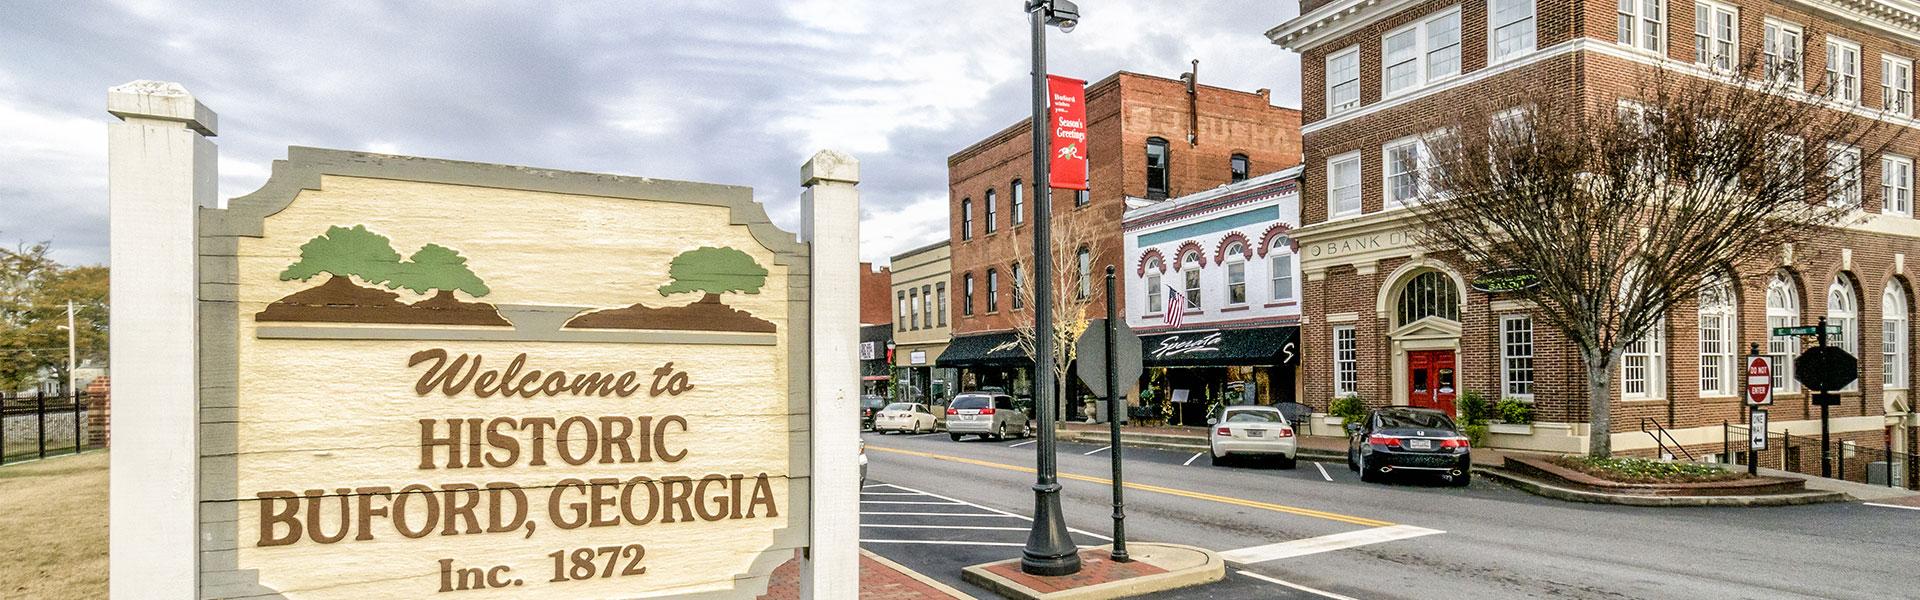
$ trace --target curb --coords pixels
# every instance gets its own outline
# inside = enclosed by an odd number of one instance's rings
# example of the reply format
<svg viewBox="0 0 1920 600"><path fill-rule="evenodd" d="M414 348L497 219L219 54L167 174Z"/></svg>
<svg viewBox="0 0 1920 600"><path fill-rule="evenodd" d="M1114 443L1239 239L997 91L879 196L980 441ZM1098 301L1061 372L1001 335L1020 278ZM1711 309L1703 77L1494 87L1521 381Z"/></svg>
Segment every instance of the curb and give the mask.
<svg viewBox="0 0 1920 600"><path fill-rule="evenodd" d="M965 567L962 574L965 581L990 589L1002 597L1014 600L1104 600L1130 597L1212 583L1224 579L1226 563L1216 552L1196 547L1176 544L1144 543L1131 543L1128 548L1137 554L1151 546L1200 553L1204 559L1201 564L1156 574L1130 578L1083 587L1049 592L1039 592L987 570L990 566L1021 560L1015 559ZM1111 546L1089 547L1081 551L1097 551Z"/></svg>
<svg viewBox="0 0 1920 600"><path fill-rule="evenodd" d="M860 553L864 556L878 563L905 575L912 579L946 594L953 598L964 600L977 600L976 598L961 591L877 554L861 548Z"/></svg>
<svg viewBox="0 0 1920 600"><path fill-rule="evenodd" d="M1498 468L1478 466L1473 469L1475 473L1536 495L1565 501L1633 506L1664 507L1708 506L1717 507L1742 507L1787 506L1850 501L1846 495L1838 492L1810 492L1791 494L1740 496L1650 496L1600 493L1558 486Z"/></svg>

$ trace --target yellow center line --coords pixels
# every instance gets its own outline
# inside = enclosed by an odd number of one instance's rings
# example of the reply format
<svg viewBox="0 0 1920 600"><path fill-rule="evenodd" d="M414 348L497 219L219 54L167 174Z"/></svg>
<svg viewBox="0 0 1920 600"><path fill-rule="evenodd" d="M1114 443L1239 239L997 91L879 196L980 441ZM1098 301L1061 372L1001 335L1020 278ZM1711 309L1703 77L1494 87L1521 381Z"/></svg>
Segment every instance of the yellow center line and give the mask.
<svg viewBox="0 0 1920 600"><path fill-rule="evenodd" d="M1360 517L1257 501L1147 484L1128 482L1123 484L1126 488L1143 491L1291 514L1318 518L1351 524L1372 527L1391 526L1395 523ZM873 452L881 452L933 459L977 466L1028 473L1035 473L1035 468L993 462L969 458L869 445L866 450ZM1108 485L1112 484L1111 479L1068 473L1059 473L1059 478Z"/></svg>

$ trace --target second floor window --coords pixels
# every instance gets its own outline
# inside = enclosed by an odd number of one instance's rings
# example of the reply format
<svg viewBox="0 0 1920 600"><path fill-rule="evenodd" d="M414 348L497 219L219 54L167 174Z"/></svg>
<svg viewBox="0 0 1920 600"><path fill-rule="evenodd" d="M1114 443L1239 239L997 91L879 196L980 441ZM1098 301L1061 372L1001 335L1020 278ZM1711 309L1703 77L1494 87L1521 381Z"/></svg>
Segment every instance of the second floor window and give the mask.
<svg viewBox="0 0 1920 600"><path fill-rule="evenodd" d="M1884 56L1882 60L1882 109L1896 114L1910 116L1912 109L1912 61L1903 58Z"/></svg>
<svg viewBox="0 0 1920 600"><path fill-rule="evenodd" d="M1353 215L1361 213L1360 166L1360 156L1356 153L1331 159L1328 166L1328 213L1330 217L1336 217Z"/></svg>
<svg viewBox="0 0 1920 600"><path fill-rule="evenodd" d="M908 311L910 315L909 325L908 329L913 330L921 329L920 322L921 311L919 309L920 299L918 290L911 290L908 295Z"/></svg>
<svg viewBox="0 0 1920 600"><path fill-rule="evenodd" d="M986 191L984 198L985 204L985 231L990 234L997 230L997 196L994 190L990 189Z"/></svg>
<svg viewBox="0 0 1920 600"><path fill-rule="evenodd" d="M897 308L896 329L900 331L906 331L908 327L908 302L904 291L896 292L897 300Z"/></svg>
<svg viewBox="0 0 1920 600"><path fill-rule="evenodd" d="M1857 104L1859 100L1859 62L1860 50L1858 45L1836 38L1829 37L1826 44L1827 60L1826 74L1829 97L1837 101L1848 104Z"/></svg>
<svg viewBox="0 0 1920 600"><path fill-rule="evenodd" d="M1230 178L1232 182L1236 182L1243 181L1249 178L1250 164L1247 156L1243 154L1233 154L1230 159Z"/></svg>
<svg viewBox="0 0 1920 600"><path fill-rule="evenodd" d="M1283 237L1278 240L1274 249L1270 250L1269 261L1272 287L1271 296L1274 301L1283 301L1292 300L1294 296L1294 257L1290 252L1289 242Z"/></svg>
<svg viewBox="0 0 1920 600"><path fill-rule="evenodd" d="M1623 44L1659 53L1665 51L1666 25L1666 15L1665 0L1618 0L1617 11L1617 42Z"/></svg>
<svg viewBox="0 0 1920 600"><path fill-rule="evenodd" d="M1391 205L1405 205L1418 199L1421 195L1421 173L1422 151L1420 142L1416 137L1389 143L1383 150L1386 202Z"/></svg>
<svg viewBox="0 0 1920 600"><path fill-rule="evenodd" d="M998 281L998 274L996 270L989 269L986 274L986 312L990 314L997 312L998 308L998 301L997 301L999 288Z"/></svg>
<svg viewBox="0 0 1920 600"><path fill-rule="evenodd" d="M1732 70L1737 62L1738 17L1737 9L1723 4L1698 0L1695 5L1695 62L1724 72Z"/></svg>
<svg viewBox="0 0 1920 600"><path fill-rule="evenodd" d="M1011 305L1013 310L1019 310L1023 308L1025 302L1023 295L1027 288L1022 268L1020 263L1016 262L1011 265L1011 272L1013 289L1013 293L1011 299Z"/></svg>
<svg viewBox="0 0 1920 600"><path fill-rule="evenodd" d="M973 274L969 273L964 276L962 294L963 298L962 315L971 317L974 313L974 305L975 287Z"/></svg>
<svg viewBox="0 0 1920 600"><path fill-rule="evenodd" d="M943 282L935 285L937 297L938 326L943 327L947 326L948 313L946 284Z"/></svg>
<svg viewBox="0 0 1920 600"><path fill-rule="evenodd" d="M1892 155L1883 155L1881 163L1882 182L1881 191L1883 213L1911 217L1912 211L1913 160L1909 158Z"/></svg>
<svg viewBox="0 0 1920 600"><path fill-rule="evenodd" d="M1184 292L1187 303L1186 310L1198 310L1202 307L1201 288L1201 260L1199 252L1190 252L1181 258L1180 265L1183 272Z"/></svg>
<svg viewBox="0 0 1920 600"><path fill-rule="evenodd" d="M1149 315L1158 315L1164 310L1163 299L1162 280L1159 273L1153 272L1145 277L1146 285L1147 311Z"/></svg>
<svg viewBox="0 0 1920 600"><path fill-rule="evenodd" d="M1331 54L1326 60L1326 98L1327 112L1330 115L1359 106L1359 50L1357 46Z"/></svg>
<svg viewBox="0 0 1920 600"><path fill-rule="evenodd" d="M1090 194L1088 190L1075 190L1074 193L1075 206L1085 206L1090 204Z"/></svg>
<svg viewBox="0 0 1920 600"><path fill-rule="evenodd" d="M1010 187L1012 222L1017 225L1024 222L1025 204L1025 200L1024 187L1022 181L1017 179L1012 181Z"/></svg>
<svg viewBox="0 0 1920 600"><path fill-rule="evenodd" d="M923 326L930 329L935 327L934 316L934 297L931 286L923 286L920 291L921 297L921 311L924 321Z"/></svg>
<svg viewBox="0 0 1920 600"><path fill-rule="evenodd" d="M1458 9L1454 8L1386 35L1382 37L1384 95L1390 96L1404 90L1459 73L1460 61L1460 15Z"/></svg>
<svg viewBox="0 0 1920 600"><path fill-rule="evenodd" d="M1492 0L1489 18L1492 41L1490 52L1490 62L1499 62L1526 52L1532 51L1535 47L1535 8L1533 0Z"/></svg>
<svg viewBox="0 0 1920 600"><path fill-rule="evenodd" d="M1236 256L1229 257L1230 261L1227 265L1226 292L1227 305L1240 305L1246 303L1247 298L1246 289L1246 262L1238 255L1239 251L1237 244L1228 251Z"/></svg>
<svg viewBox="0 0 1920 600"><path fill-rule="evenodd" d="M1835 180L1829 200L1830 205L1837 206L1856 207L1860 206L1860 150L1854 147L1834 145L1829 147L1829 151L1834 155L1828 165L1827 176Z"/></svg>
<svg viewBox="0 0 1920 600"><path fill-rule="evenodd" d="M962 240L970 240L973 236L973 217L972 204L970 199L963 199L961 206L961 227L960 235Z"/></svg>
<svg viewBox="0 0 1920 600"><path fill-rule="evenodd" d="M1092 281L1092 267L1090 250L1084 247L1079 249L1076 256L1079 282L1078 287L1078 298L1083 300L1090 297Z"/></svg>
<svg viewBox="0 0 1920 600"><path fill-rule="evenodd" d="M1802 30L1797 26L1769 19L1765 24L1764 49L1767 77L1772 81L1788 84L1794 89L1800 90L1802 62Z"/></svg>
<svg viewBox="0 0 1920 600"><path fill-rule="evenodd" d="M1168 194L1168 173L1169 153L1168 142L1164 139L1155 137L1148 139L1145 150L1146 172L1146 195L1151 198L1166 198Z"/></svg>

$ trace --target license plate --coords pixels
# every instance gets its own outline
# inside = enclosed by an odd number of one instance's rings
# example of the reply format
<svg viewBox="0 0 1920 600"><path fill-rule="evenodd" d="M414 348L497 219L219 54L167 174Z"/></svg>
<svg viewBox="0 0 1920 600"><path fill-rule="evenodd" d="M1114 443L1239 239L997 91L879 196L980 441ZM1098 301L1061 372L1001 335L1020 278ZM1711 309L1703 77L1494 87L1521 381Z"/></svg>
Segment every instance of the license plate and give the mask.
<svg viewBox="0 0 1920 600"><path fill-rule="evenodd" d="M1254 438L1264 437L1265 432L1262 430L1246 430L1247 437Z"/></svg>
<svg viewBox="0 0 1920 600"><path fill-rule="evenodd" d="M1432 449L1432 440L1416 439L1414 440L1409 440L1408 447L1412 449L1421 450L1427 450Z"/></svg>

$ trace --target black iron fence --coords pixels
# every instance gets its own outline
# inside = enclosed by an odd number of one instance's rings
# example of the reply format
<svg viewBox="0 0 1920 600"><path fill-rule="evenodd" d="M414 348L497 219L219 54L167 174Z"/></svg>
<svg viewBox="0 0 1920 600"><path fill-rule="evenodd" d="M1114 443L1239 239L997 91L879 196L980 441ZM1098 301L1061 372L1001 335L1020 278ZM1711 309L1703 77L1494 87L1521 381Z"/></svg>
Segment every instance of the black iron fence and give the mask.
<svg viewBox="0 0 1920 600"><path fill-rule="evenodd" d="M0 465L67 454L75 454L88 450L101 448L104 441L98 427L92 426L89 418L94 416L88 407L88 399L84 394L62 395L35 394L0 398Z"/></svg>
<svg viewBox="0 0 1920 600"><path fill-rule="evenodd" d="M1832 439L1823 460L1821 441L1817 431L1808 436L1789 430L1767 433L1766 449L1759 452L1758 466L1816 476L1825 476L1857 483L1920 490L1920 461L1916 461L1914 455L1896 449L1888 436L1874 436L1876 440ZM1747 464L1751 429L1744 424L1727 423L1722 426L1725 433L1720 461L1743 465Z"/></svg>

